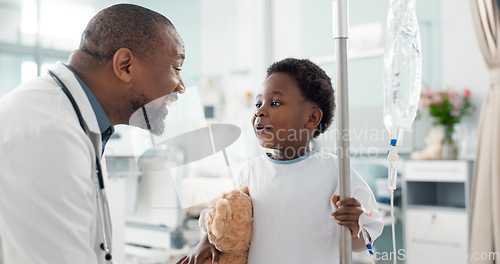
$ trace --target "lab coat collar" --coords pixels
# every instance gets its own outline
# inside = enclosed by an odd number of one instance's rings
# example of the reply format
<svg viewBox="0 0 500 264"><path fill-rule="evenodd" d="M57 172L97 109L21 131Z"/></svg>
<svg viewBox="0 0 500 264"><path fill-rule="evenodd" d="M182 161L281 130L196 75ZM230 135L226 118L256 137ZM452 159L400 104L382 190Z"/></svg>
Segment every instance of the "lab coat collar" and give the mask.
<svg viewBox="0 0 500 264"><path fill-rule="evenodd" d="M112 127L108 117L103 108L101 104L95 96L94 94L83 81L69 66L65 65L75 76L87 96L96 116L100 130L100 131L104 138L104 133L110 129L110 127Z"/></svg>
<svg viewBox="0 0 500 264"><path fill-rule="evenodd" d="M100 129L98 123L97 118L90 103L86 94L73 73L61 62L57 62L50 70L65 84L72 95L74 97L77 104L87 125L90 132L96 134L101 135Z"/></svg>

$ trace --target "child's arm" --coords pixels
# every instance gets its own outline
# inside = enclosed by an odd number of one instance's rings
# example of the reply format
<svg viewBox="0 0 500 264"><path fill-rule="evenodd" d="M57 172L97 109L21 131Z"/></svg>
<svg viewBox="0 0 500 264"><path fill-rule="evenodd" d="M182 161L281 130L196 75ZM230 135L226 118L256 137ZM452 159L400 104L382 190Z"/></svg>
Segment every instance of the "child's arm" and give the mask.
<svg viewBox="0 0 500 264"><path fill-rule="evenodd" d="M337 210L332 212L331 214L337 222L340 225L348 227L350 229L352 237L352 250L356 252L360 252L366 249L364 240L362 237L358 237L357 233L358 234L361 227L358 225L360 215L364 212L360 207L361 205L357 199L353 198L349 198L339 201L339 195L333 195L331 199Z"/></svg>
<svg viewBox="0 0 500 264"><path fill-rule="evenodd" d="M180 259L176 264L202 264L207 259L212 258L212 263L219 263L219 256L220 252L209 242L207 233L204 235L200 242L192 249L188 255Z"/></svg>

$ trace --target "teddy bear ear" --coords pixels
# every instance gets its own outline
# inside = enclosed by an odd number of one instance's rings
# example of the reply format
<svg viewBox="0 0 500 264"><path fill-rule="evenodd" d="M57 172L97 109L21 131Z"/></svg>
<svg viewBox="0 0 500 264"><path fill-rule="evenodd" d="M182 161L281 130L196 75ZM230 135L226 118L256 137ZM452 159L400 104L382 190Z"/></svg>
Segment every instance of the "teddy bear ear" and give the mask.
<svg viewBox="0 0 500 264"><path fill-rule="evenodd" d="M247 185L246 185L244 186L240 189L240 190L248 195L249 195L249 190Z"/></svg>
<svg viewBox="0 0 500 264"><path fill-rule="evenodd" d="M231 210L229 203L226 199L221 199L216 202L215 208L216 207L214 218L209 229L214 235L215 237L220 238L224 235L226 229L229 225L229 223L231 220L232 213Z"/></svg>

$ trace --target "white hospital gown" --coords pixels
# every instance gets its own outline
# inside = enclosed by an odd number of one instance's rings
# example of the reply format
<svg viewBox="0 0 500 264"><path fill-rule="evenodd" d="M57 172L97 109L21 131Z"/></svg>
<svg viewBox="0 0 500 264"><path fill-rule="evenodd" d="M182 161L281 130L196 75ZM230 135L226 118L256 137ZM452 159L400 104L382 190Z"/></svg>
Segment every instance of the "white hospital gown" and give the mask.
<svg viewBox="0 0 500 264"><path fill-rule="evenodd" d="M332 194L339 194L338 181L338 160L335 155L320 151L313 151L297 159L288 161L281 161L273 160L264 155L258 157L244 164L235 179L236 188L248 184L250 195L253 201L254 220L252 237L249 255L249 264L303 263L326 264L339 263L339 239L340 227L330 214L333 206L331 200ZM374 196L369 187L356 171L351 166L351 193L364 207L373 212L366 217L363 226L374 240L381 234L383 227Z"/></svg>

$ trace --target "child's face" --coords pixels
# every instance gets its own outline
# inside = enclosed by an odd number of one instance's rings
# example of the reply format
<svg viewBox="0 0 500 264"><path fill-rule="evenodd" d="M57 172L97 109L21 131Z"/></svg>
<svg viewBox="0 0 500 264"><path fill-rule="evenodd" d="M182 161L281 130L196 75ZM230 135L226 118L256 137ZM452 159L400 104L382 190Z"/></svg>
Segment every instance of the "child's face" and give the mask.
<svg viewBox="0 0 500 264"><path fill-rule="evenodd" d="M296 150L307 145L312 136L313 130L308 124L310 119L310 115L314 108L318 109L315 104L309 101L304 98L298 85L294 79L289 75L285 73L274 73L266 79L261 89L256 97L256 109L252 120L254 131L262 147L286 151L292 150L286 148L292 148Z"/></svg>

